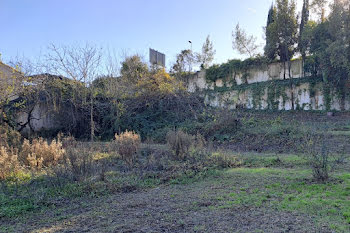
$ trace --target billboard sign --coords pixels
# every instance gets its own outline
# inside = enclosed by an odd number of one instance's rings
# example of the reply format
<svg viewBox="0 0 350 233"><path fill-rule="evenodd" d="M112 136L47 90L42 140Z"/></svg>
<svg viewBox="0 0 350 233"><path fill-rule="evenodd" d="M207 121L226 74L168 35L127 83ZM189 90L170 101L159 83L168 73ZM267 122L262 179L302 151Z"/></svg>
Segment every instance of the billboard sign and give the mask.
<svg viewBox="0 0 350 233"><path fill-rule="evenodd" d="M150 59L150 63L153 65L159 65L165 67L165 54L159 52L150 48L149 53Z"/></svg>

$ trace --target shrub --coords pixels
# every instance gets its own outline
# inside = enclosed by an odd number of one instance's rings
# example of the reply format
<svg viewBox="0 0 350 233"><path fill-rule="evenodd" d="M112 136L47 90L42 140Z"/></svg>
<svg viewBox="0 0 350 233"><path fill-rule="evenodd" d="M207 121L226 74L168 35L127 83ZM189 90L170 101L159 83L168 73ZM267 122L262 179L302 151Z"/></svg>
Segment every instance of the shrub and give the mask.
<svg viewBox="0 0 350 233"><path fill-rule="evenodd" d="M181 130L177 130L175 131L170 131L168 132L166 137L167 143L173 152L177 159L179 159L183 160L188 156L189 150L191 146L193 143L194 137L186 133Z"/></svg>
<svg viewBox="0 0 350 233"><path fill-rule="evenodd" d="M69 178L75 181L81 181L85 178L89 177L90 176L94 173L94 168L93 159L91 155L91 153L89 153L83 149L73 148L68 148L65 153L63 167L59 168L61 169L56 169L55 172L57 177L64 177Z"/></svg>
<svg viewBox="0 0 350 233"><path fill-rule="evenodd" d="M324 181L328 180L330 172L334 171L338 165L344 163L345 157L345 152L338 152L332 153L327 146L327 142L326 138L322 134L322 136L314 134L308 134L303 138L302 148L304 153L303 155L312 170L312 172L314 179L324 182Z"/></svg>
<svg viewBox="0 0 350 233"><path fill-rule="evenodd" d="M126 162L129 167L132 167L134 164L136 156L139 151L141 142L140 136L134 132L132 131L124 131L126 132L119 134L121 135L115 134L115 141L117 148L117 150L122 159Z"/></svg>
<svg viewBox="0 0 350 233"><path fill-rule="evenodd" d="M20 155L20 159L24 162L24 164L34 169L41 169L43 166L48 167L52 166L57 165L58 161L62 159L65 151L62 147L62 143L59 139L53 140L50 144L42 138L37 138L39 139L34 139L31 144L28 140L24 140L24 141Z"/></svg>
<svg viewBox="0 0 350 233"><path fill-rule="evenodd" d="M19 163L17 157L18 156L14 154L3 146L1 146L0 149L0 180L5 179L12 174L16 172L19 167Z"/></svg>

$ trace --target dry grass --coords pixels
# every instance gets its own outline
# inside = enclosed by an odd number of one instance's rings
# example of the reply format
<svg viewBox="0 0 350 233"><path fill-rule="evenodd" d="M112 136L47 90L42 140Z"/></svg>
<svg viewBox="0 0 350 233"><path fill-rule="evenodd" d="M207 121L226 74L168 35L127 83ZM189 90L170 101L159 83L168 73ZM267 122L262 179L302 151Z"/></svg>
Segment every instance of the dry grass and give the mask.
<svg viewBox="0 0 350 233"><path fill-rule="evenodd" d="M18 160L17 155L12 152L4 147L5 146L1 146L0 149L0 180L5 179L10 176L18 170L20 166Z"/></svg>
<svg viewBox="0 0 350 233"><path fill-rule="evenodd" d="M28 166L33 169L41 169L44 165L44 167L48 167L53 166L58 164L59 160L63 159L63 156L65 151L62 146L62 142L58 139L54 140L49 144L47 141L42 138L34 139L31 144L28 140L24 140L24 141L20 155L20 160L24 162L24 164Z"/></svg>
<svg viewBox="0 0 350 233"><path fill-rule="evenodd" d="M39 170L45 167L49 167L56 166L63 157L65 151L62 146L62 143L60 139L52 140L50 144L42 138L36 138L31 142L28 140L24 139L22 144L20 143L22 139L19 134L12 130L11 129L2 127L0 131L0 180L5 179L10 176L17 172L18 170L28 168L35 170Z"/></svg>

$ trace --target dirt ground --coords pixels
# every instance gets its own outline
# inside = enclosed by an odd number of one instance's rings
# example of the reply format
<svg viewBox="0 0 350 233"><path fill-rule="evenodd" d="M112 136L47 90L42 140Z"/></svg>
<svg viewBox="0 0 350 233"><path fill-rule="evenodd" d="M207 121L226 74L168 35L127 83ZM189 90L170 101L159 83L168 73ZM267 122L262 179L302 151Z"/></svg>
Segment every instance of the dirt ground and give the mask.
<svg viewBox="0 0 350 233"><path fill-rule="evenodd" d="M225 175L208 178L202 181L185 185L166 185L147 190L128 193L118 193L100 198L91 198L57 205L56 209L11 220L0 220L1 231L11 232L331 232L328 228L316 224L313 217L304 214L280 211L265 206L260 208L247 205L234 205L228 208L223 208L220 197L225 194L237 191L242 186L252 189L264 183L264 185L278 181L283 183L283 178L276 176L261 177L254 175L247 177L243 177L235 173L225 173Z"/></svg>

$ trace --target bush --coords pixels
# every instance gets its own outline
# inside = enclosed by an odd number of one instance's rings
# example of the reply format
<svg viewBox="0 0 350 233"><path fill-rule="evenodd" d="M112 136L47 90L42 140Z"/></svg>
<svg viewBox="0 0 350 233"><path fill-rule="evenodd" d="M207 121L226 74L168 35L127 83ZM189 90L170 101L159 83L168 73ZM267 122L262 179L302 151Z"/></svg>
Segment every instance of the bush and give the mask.
<svg viewBox="0 0 350 233"><path fill-rule="evenodd" d="M167 143L173 152L177 159L183 160L188 156L189 150L191 146L193 143L194 137L186 133L181 130L176 130L178 131L170 131L168 132L166 137Z"/></svg>
<svg viewBox="0 0 350 233"><path fill-rule="evenodd" d="M26 165L34 169L41 169L43 166L48 167L52 166L57 165L58 161L62 159L65 151L62 147L62 143L59 139L53 140L50 144L42 138L37 138L39 139L34 139L31 144L28 140L24 140L24 141L20 155L20 160Z"/></svg>
<svg viewBox="0 0 350 233"><path fill-rule="evenodd" d="M126 162L129 167L132 167L134 164L136 156L139 151L141 142L140 136L134 132L132 131L124 131L126 132L119 134L121 135L115 134L115 141L117 148L117 150L122 159Z"/></svg>
<svg viewBox="0 0 350 233"><path fill-rule="evenodd" d="M12 153L7 149L3 146L1 146L0 149L0 180L6 179L8 177L15 173L19 167L19 163L17 157L17 155Z"/></svg>

